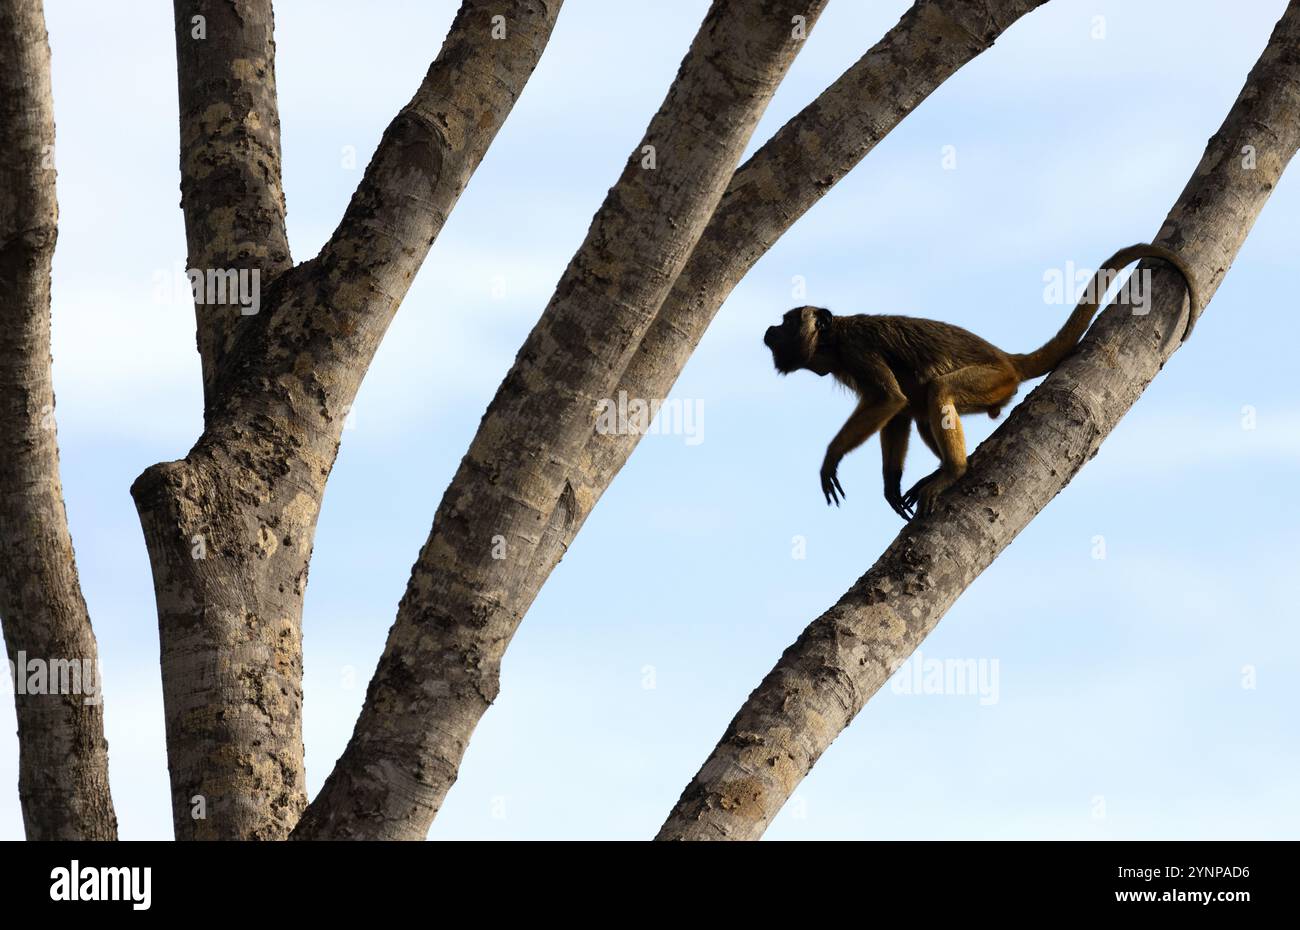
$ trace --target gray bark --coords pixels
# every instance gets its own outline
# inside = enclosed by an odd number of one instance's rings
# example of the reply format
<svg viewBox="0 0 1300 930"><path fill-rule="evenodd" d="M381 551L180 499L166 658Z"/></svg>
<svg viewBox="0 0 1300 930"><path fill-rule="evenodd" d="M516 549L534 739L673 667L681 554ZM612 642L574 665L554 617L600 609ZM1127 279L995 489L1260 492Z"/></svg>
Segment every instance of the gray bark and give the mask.
<svg viewBox="0 0 1300 930"><path fill-rule="evenodd" d="M757 839L825 749L938 622L962 592L1097 452L1101 443L1178 347L1186 322L1185 291L1177 271L1152 262L1153 308L1143 317L1121 303L1103 313L1075 352L1016 408L1005 424L974 453L966 476L942 497L938 514L909 523L877 562L834 606L812 622L743 705L707 761L683 793L659 834L660 839ZM1195 273L1204 301L1213 295L1300 141L1300 0L1292 0L1228 116L1160 229L1157 240L1178 251ZM1249 146L1256 156L1252 166L1242 152Z"/></svg>
<svg viewBox="0 0 1300 930"><path fill-rule="evenodd" d="M340 224L319 255L290 269L283 235L269 3L238 2L233 17L213 9L203 52L193 49L185 21L176 24L182 76L195 75L196 93L182 89L182 189L191 256L259 271L263 282L260 313L246 316L227 306L215 320L210 302L200 304L199 342L207 386L205 431L185 459L149 467L132 487L149 551L158 606L165 710L175 829L179 838L284 838L306 805L301 728L301 613L316 519L348 410L374 353L429 248L540 59L560 8L560 0L466 0L417 93L391 122ZM493 16L504 16L505 36L493 36Z"/></svg>
<svg viewBox="0 0 1300 930"><path fill-rule="evenodd" d="M473 729L498 692L501 656L550 567L557 561L578 513L588 511L581 459L596 416L596 400L608 395L679 274L719 202L752 130L800 47L793 20L800 15L811 28L826 0L718 0L709 11L666 98L592 223L590 230L484 416L477 434L438 509L433 529L418 559L350 743L294 834L295 838L423 838L453 781ZM645 146L654 146L655 168L644 167Z"/></svg>
<svg viewBox="0 0 1300 930"><path fill-rule="evenodd" d="M57 208L53 157L54 127L49 48L40 0L0 0L0 175L0 617L8 656L22 681L14 681L19 747L19 794L27 838L35 840L116 840L117 824L109 789L107 748L96 643L79 583L60 481L50 357L50 273L57 235ZM25 674L37 662L51 675L43 685ZM29 693L31 684L48 693Z"/></svg>
<svg viewBox="0 0 1300 930"><path fill-rule="evenodd" d="M292 265L285 227L286 206L281 179L280 133L274 63L273 13L271 0L174 0L180 122L181 187L190 269L259 268L263 287ZM242 327L239 307L208 300L196 300L196 332L203 372L205 409L214 401L216 376Z"/></svg>

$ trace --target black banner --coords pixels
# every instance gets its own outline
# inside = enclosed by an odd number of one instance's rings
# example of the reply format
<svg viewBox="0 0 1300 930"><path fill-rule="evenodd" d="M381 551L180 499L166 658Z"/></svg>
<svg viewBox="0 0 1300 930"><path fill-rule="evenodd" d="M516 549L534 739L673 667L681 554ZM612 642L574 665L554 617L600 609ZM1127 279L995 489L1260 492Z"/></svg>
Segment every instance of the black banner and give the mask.
<svg viewBox="0 0 1300 930"><path fill-rule="evenodd" d="M1076 913L1101 909L1182 918L1197 911L1230 920L1258 905L1274 908L1294 902L1290 885L1297 849L1293 843L1205 842L917 842L702 844L598 843L385 843L335 844L13 843L0 844L0 903L7 918L38 910L50 915L143 920L153 915L258 918L273 906L275 913L381 914L396 906L418 908L431 919L466 919L465 908L480 900L495 914L499 905L525 905L538 913L598 909L609 918L640 913L670 920L716 907L732 914L747 908L792 907L810 917L825 908L860 907L862 915L900 912L922 918L935 914Z"/></svg>

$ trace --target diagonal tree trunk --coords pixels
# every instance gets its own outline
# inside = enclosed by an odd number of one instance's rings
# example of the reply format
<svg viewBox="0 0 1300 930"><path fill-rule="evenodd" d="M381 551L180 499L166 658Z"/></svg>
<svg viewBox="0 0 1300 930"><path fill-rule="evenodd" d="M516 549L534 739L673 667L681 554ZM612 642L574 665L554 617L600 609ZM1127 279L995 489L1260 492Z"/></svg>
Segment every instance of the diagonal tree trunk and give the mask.
<svg viewBox="0 0 1300 930"><path fill-rule="evenodd" d="M500 656L524 612L639 439L639 435L596 434L590 427L595 400L625 390L633 397L652 398L666 395L726 295L779 236L948 76L985 49L1018 18L1046 0L991 0L977 5L957 0L919 0L895 28L737 171L668 296L620 369L622 380L584 385L586 407L580 411L585 448L570 457L557 493L535 496L524 505L522 538L517 543L500 518L471 523L449 491L439 518L455 516L461 549L486 565L480 576L465 573L453 582L429 582L438 559L447 558L453 534L436 527L418 564L349 750L295 836L374 835L341 822L366 816L355 811L328 815L315 809L344 804L349 796L379 812L387 791L379 783L415 759L430 759L427 817L430 821L453 780L472 730L497 693ZM438 630L417 655L407 642L419 625ZM423 836L425 828L381 827L378 835ZM411 723L380 725L383 716L409 708ZM496 536L507 543L497 566L486 562ZM456 597L467 606L454 614L443 584L459 585ZM468 458L452 488L460 494L474 465ZM479 436L489 427L506 437L505 419L491 414ZM337 827L323 824L327 816L341 820Z"/></svg>
<svg viewBox="0 0 1300 930"><path fill-rule="evenodd" d="M51 264L57 236L57 209L53 155L54 127L49 48L40 0L0 0L0 179L0 615L8 656L14 667L19 749L19 793L27 837L36 840L117 839L117 824L110 793L97 648L77 574L60 481L50 357ZM46 670L44 686L26 675L33 666Z"/></svg>
<svg viewBox="0 0 1300 930"><path fill-rule="evenodd" d="M306 805L301 728L301 613L312 543L324 487L337 453L343 422L374 353L429 248L541 57L559 12L561 0L465 0L415 97L392 120L338 228L316 258L287 269L274 99L270 3L265 0L236 0L232 14L213 3L203 39L186 28L191 10L178 2L177 38L180 78L197 86L182 90L182 186L190 255L261 276L260 306L254 315L213 301L210 291L197 304L206 396L204 433L185 459L149 467L132 486L150 556L158 605L165 710L175 829L179 838L284 838Z"/></svg>
<svg viewBox="0 0 1300 930"><path fill-rule="evenodd" d="M662 839L756 839L836 736L929 633L960 594L1099 449L1101 443L1178 347L1186 320L1181 276L1164 264L1152 268L1154 304L1149 315L1136 315L1122 302L1103 313L1077 351L1019 405L1005 424L974 453L966 476L942 498L938 514L909 523L872 568L828 611L814 620L742 706L708 760L683 793L658 836ZM1300 0L1292 0L1237 100L1160 230L1158 239L1178 251L1195 274L1204 301L1213 295L1300 141Z"/></svg>
<svg viewBox="0 0 1300 930"><path fill-rule="evenodd" d="M503 382L439 507L430 537L421 552L349 745L293 836L300 838L423 838L456 776L470 734L498 691L501 656L538 589L537 566L554 564L577 512L590 506L577 500L581 456L594 422L596 399L607 395L675 281L731 178L744 146L826 0L718 0L712 5L658 113L598 213L542 316Z"/></svg>

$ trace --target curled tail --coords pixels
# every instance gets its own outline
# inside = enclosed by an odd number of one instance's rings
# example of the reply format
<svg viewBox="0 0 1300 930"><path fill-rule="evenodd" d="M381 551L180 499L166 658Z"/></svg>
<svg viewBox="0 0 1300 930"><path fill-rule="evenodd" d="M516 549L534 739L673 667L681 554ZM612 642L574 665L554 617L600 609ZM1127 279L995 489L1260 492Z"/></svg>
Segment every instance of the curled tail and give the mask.
<svg viewBox="0 0 1300 930"><path fill-rule="evenodd" d="M1167 261L1179 270L1185 280L1190 300L1189 322L1183 336L1184 341L1190 333L1198 315L1199 297L1193 277L1188 267L1179 255L1166 247L1155 244L1135 244L1118 251L1098 269L1079 303L1058 333L1040 348L1030 353L1010 355L1011 360L1022 380L1040 376L1054 369L1072 350L1084 334L1099 308L1099 302L1118 271L1130 263L1143 258L1157 258Z"/></svg>

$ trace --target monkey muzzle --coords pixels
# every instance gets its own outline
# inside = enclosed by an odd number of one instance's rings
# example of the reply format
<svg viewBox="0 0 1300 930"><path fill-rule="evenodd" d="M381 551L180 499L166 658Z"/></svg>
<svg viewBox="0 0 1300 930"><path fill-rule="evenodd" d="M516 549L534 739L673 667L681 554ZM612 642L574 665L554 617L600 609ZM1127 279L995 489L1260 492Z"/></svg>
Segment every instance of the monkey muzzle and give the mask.
<svg viewBox="0 0 1300 930"><path fill-rule="evenodd" d="M782 340L781 326L771 326L766 330L763 341L765 345L771 350L774 366L779 373L788 374L795 370L798 366L791 353L788 344Z"/></svg>

